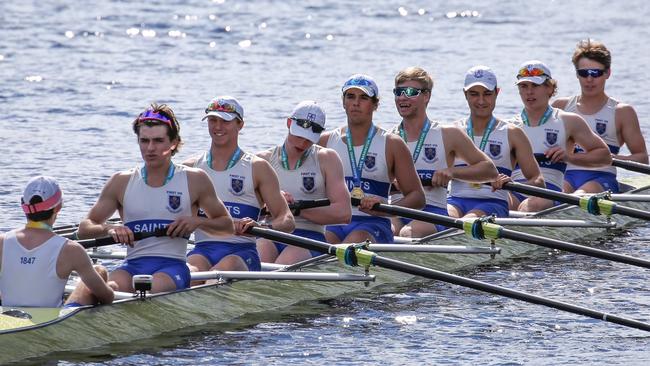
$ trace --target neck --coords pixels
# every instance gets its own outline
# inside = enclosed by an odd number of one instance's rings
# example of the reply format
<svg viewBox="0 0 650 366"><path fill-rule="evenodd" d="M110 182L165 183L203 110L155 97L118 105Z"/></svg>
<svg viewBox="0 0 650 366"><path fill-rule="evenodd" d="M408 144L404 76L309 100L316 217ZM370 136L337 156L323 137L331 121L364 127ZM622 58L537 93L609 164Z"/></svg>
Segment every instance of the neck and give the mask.
<svg viewBox="0 0 650 366"><path fill-rule="evenodd" d="M548 106L549 105L538 108L531 108L525 107L526 114L527 114L530 125L531 126L536 126L538 125L541 118L542 118L548 107Z"/></svg>
<svg viewBox="0 0 650 366"><path fill-rule="evenodd" d="M427 117L426 113L418 113L418 115L411 117L404 118L402 122L403 127L407 135L407 140L411 141L418 138L421 131L425 123L425 120L429 117Z"/></svg>
<svg viewBox="0 0 650 366"><path fill-rule="evenodd" d="M171 158L162 164L153 166L145 163L146 171L146 182L148 186L158 187L163 185L167 177L170 167L172 163Z"/></svg>
<svg viewBox="0 0 650 366"><path fill-rule="evenodd" d="M212 169L217 170L225 170L234 152L237 150L238 146L237 141L234 141L234 143L230 143L227 145L216 145L212 144L210 150L212 158Z"/></svg>
<svg viewBox="0 0 650 366"><path fill-rule="evenodd" d="M605 104L609 97L604 93L604 92L593 95L587 95L581 94L578 99L578 102L582 105L589 107L599 107Z"/></svg>
<svg viewBox="0 0 650 366"><path fill-rule="evenodd" d="M361 124L348 124L347 133L351 135L353 145L356 146L362 145L364 144L369 131L373 126L371 120L367 123Z"/></svg>
<svg viewBox="0 0 650 366"><path fill-rule="evenodd" d="M30 229L40 229L44 230L53 231L53 227L52 226L54 222L53 218L48 219L50 220L38 221L34 221L28 220L26 226L25 224L25 228Z"/></svg>
<svg viewBox="0 0 650 366"><path fill-rule="evenodd" d="M490 121L493 117L493 115L485 116L487 117L481 116L476 116L472 114L471 117L472 125L474 133L477 137L483 134Z"/></svg>

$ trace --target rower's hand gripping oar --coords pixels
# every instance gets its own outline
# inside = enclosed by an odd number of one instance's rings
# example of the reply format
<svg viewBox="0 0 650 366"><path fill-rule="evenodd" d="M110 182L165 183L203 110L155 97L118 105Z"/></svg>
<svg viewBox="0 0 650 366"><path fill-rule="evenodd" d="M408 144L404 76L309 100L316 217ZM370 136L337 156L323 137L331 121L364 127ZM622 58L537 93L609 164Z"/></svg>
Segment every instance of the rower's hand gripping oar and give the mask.
<svg viewBox="0 0 650 366"><path fill-rule="evenodd" d="M294 216L299 216L301 210L306 209L321 207L328 206L330 205L330 200L326 198L325 199L307 200L298 200L288 205L291 211ZM260 213L260 217L265 216L270 214L265 206Z"/></svg>
<svg viewBox="0 0 650 366"><path fill-rule="evenodd" d="M319 251L337 257L342 262L349 265L375 266L446 282L527 302L546 306L580 315L610 322L629 327L646 331L650 331L650 324L639 321L605 313L571 304L494 285L417 265L383 257L364 249L354 244L337 246L314 240L261 227L252 227L247 230L248 233L274 241L278 241L306 249Z"/></svg>
<svg viewBox="0 0 650 366"><path fill-rule="evenodd" d="M496 239L503 238L526 242L554 249L562 250L579 254L627 264L645 268L650 268L650 261L634 257L554 239L544 237L508 229L496 224L488 222L487 218L470 220L466 219L459 219L418 210L392 205L378 203L373 206L373 210L397 216L400 216L420 221L439 224L449 227L453 227L464 230L466 234L480 240L487 238L492 239ZM359 200L352 198L352 205L358 205Z"/></svg>
<svg viewBox="0 0 650 366"><path fill-rule="evenodd" d="M105 237L93 239L77 240L77 242L87 249L90 248L118 244L120 244L113 239L113 237ZM168 228L164 227L151 232L140 232L134 233L134 237L136 241L151 237L156 237L167 236L167 229Z"/></svg>
<svg viewBox="0 0 650 366"><path fill-rule="evenodd" d="M598 194L582 197L524 184L515 182L505 182L502 189L538 197L578 206L589 213L596 215L605 215L609 216L613 214L619 214L645 220L650 220L650 212L630 207L622 206L614 202L607 199L607 194Z"/></svg>

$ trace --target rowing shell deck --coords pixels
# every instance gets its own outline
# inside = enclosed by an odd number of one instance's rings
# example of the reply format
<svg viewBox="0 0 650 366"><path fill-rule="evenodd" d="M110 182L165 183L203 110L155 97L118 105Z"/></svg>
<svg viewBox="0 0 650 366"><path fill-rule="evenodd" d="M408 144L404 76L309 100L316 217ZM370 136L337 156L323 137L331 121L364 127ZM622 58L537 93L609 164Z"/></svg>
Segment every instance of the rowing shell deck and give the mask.
<svg viewBox="0 0 650 366"><path fill-rule="evenodd" d="M119 300L110 305L92 306L70 309L22 309L34 316L31 320L13 318L3 315L0 321L0 364L43 355L57 351L81 350L107 344L124 342L151 337L182 328L209 323L229 322L246 315L259 314L287 307L303 301L334 298L348 293L364 291L382 285L396 284L413 279L410 275L372 267L370 273L376 275L376 280L372 282L285 280L260 281L250 280L221 281L217 284L205 285L170 293L150 295L143 300L134 298ZM469 254L387 253L389 257L445 271L456 271L492 261L502 261L543 251L530 244L501 239L496 242L502 253L494 259L489 255ZM568 240L583 239L602 235L603 228L548 228L521 227L527 232ZM304 265L292 266L286 270L305 272L348 273L364 274L363 269L346 267L331 259ZM540 213L534 217L555 218L583 218L597 222L599 218L589 217L577 208L564 206ZM464 236L451 236L432 241L427 244L452 245L477 245L478 241ZM620 225L629 225L636 221L615 214L612 219ZM642 208L650 206L648 202L634 202L628 206ZM648 185L634 193L647 193L650 189Z"/></svg>

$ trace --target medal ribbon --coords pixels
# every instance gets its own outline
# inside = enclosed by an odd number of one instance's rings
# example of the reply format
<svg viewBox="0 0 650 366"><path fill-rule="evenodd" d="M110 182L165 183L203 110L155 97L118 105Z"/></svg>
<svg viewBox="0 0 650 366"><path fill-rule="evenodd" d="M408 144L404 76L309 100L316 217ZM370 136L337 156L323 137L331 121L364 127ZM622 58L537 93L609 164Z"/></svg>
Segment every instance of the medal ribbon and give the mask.
<svg viewBox="0 0 650 366"><path fill-rule="evenodd" d="M431 127L431 123L427 117L423 126L420 132L415 148L413 152L413 162L415 163L417 160L421 151L422 147L427 134ZM399 127L399 133L403 140L408 144L406 132L403 127L403 121Z"/></svg>
<svg viewBox="0 0 650 366"><path fill-rule="evenodd" d="M371 125L364 143L358 163L357 164L352 141L351 134L349 128L347 132L346 137L349 161L353 175L353 183L355 187L361 187L361 180L363 165L365 161L366 156L377 130L377 128L373 125Z"/></svg>
<svg viewBox="0 0 650 366"><path fill-rule="evenodd" d="M483 134L479 147L480 151L484 151L484 147L486 146L489 136L493 131L496 125L496 119L493 115L487 126ZM474 142L473 124L470 116L467 122L467 133Z"/></svg>
<svg viewBox="0 0 650 366"><path fill-rule="evenodd" d="M241 157L242 153L241 149L238 146L231 156L225 170L227 170L233 167ZM207 160L207 164L212 170L212 154L210 149L208 152Z"/></svg>
<svg viewBox="0 0 650 366"><path fill-rule="evenodd" d="M169 166L166 178L163 184L164 185L166 184L172 179L175 172L175 165L171 161ZM145 183L146 185L148 176L146 168L146 166L144 166L141 170L141 175Z"/></svg>
<svg viewBox="0 0 650 366"><path fill-rule="evenodd" d="M548 106L545 112L539 121L538 126L540 126L546 123L551 116L553 111L552 107ZM526 126L530 126L530 123L528 115L525 109L526 108L524 108L521 113L521 117L523 122Z"/></svg>
<svg viewBox="0 0 650 366"><path fill-rule="evenodd" d="M285 148L285 146L283 143L281 150L281 158L282 164L284 169L288 170L292 170L289 166L288 155ZM313 149L313 145L309 149L304 152L301 157L297 160L295 165L293 169L297 169L301 166L303 162L308 156L312 150Z"/></svg>

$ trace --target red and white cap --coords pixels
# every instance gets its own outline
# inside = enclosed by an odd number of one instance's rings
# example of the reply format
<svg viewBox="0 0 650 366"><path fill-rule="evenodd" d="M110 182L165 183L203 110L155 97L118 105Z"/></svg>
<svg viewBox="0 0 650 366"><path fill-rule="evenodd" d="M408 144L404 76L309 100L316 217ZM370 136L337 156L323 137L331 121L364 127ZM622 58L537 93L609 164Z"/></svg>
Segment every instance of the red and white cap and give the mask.
<svg viewBox="0 0 650 366"><path fill-rule="evenodd" d="M27 183L21 200L24 213L29 214L47 211L57 206L62 202L62 192L58 184L54 178L46 176L38 176L33 178ZM36 196L39 196L42 200L42 202L31 204L28 203Z"/></svg>

